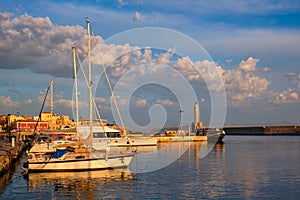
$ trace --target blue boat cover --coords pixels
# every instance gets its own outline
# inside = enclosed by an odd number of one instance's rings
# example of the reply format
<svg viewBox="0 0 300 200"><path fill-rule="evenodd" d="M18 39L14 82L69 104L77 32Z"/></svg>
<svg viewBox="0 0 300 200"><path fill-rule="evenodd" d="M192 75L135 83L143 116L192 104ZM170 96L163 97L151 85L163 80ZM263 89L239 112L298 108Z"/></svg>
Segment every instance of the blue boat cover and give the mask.
<svg viewBox="0 0 300 200"><path fill-rule="evenodd" d="M66 153L66 150L64 149L57 149L55 153L52 154L52 158L58 158L62 156Z"/></svg>

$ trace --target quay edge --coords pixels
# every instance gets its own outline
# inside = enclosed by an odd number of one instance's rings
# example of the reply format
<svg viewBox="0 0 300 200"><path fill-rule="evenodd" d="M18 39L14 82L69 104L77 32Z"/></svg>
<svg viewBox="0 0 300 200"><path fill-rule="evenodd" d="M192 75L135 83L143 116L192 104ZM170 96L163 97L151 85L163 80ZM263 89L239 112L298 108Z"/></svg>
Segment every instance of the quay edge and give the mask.
<svg viewBox="0 0 300 200"><path fill-rule="evenodd" d="M0 176L1 176L7 172L11 167L12 165L18 158L21 154L24 148L24 144L21 142L16 143L14 147L12 147L11 143L5 144L7 143L3 140L0 140Z"/></svg>
<svg viewBox="0 0 300 200"><path fill-rule="evenodd" d="M157 136L156 139L157 137L157 141L158 143L165 142L177 142L192 141L192 142L195 141L207 141L207 136L183 136L185 137L179 136Z"/></svg>

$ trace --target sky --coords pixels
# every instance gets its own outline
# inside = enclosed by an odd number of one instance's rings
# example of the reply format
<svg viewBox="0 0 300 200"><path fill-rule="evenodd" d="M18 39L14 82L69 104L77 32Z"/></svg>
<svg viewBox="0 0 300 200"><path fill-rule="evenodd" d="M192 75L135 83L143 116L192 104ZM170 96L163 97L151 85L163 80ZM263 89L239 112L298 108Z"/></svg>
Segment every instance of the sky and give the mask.
<svg viewBox="0 0 300 200"><path fill-rule="evenodd" d="M87 39L87 31L86 18L90 21L96 43L92 44L93 53L92 63L98 66L100 71L93 69L93 84L95 101L102 117L119 123L108 86L100 64L105 64L122 115L126 126L135 128L142 127L151 129L178 124L181 117L183 125L193 120L193 109L195 101L199 103L200 120L209 123L215 120L226 126L239 125L300 125L300 2L296 0L252 0L248 1L228 0L205 1L169 0L159 1L133 0L59 1L52 0L38 1L38 0L0 1L0 114L17 113L21 115L38 115L50 81L54 80L54 112L59 115L69 115L74 118L73 66L72 47L76 45L78 56L77 67L80 80L80 116L87 117L86 85L79 66L81 62L86 71ZM100 45L102 59L97 59L96 44ZM43 111L49 111L49 99Z"/></svg>

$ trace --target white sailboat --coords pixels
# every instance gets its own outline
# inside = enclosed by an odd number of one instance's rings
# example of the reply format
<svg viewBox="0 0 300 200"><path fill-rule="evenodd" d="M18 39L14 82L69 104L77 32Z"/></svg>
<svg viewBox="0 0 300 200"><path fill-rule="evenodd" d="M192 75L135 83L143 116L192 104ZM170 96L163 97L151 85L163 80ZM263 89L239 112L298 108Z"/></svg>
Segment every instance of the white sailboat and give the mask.
<svg viewBox="0 0 300 200"><path fill-rule="evenodd" d="M133 136L127 137L121 136L121 131L112 127L106 125L102 126L98 125L100 126L93 126L93 135L92 144L94 149L99 150L105 150L108 146L109 148L120 147L128 147L147 146L156 146L157 144L157 138L155 137ZM81 135L86 135L86 137L89 133L89 127L87 126L79 126L78 129Z"/></svg>
<svg viewBox="0 0 300 200"><path fill-rule="evenodd" d="M82 137L86 139L88 135L90 136L89 141L93 147L97 150L101 150L106 149L108 145L109 148L114 147L125 147L148 146L157 146L158 141L156 137L138 136L132 136L134 135L129 136L126 132L126 130L121 114L120 114L116 99L109 79L102 59L99 50L98 52L99 60L102 66L103 70L111 95L114 104L122 127L121 129L117 127L111 126L107 126L103 121L100 116L100 114L97 109L96 109L99 120L96 124L90 119L89 124L93 123L93 126L77 126L78 134ZM89 80L86 80L88 85L90 86L92 82L89 70ZM94 101L90 97L90 104L94 104L97 108ZM88 54L88 57L89 69L90 67L90 54ZM89 86L89 92L91 96L91 89ZM88 45L88 52L90 49L90 45ZM95 46L98 43L94 40ZM89 119L93 118L91 115ZM122 134L120 133L122 129Z"/></svg>
<svg viewBox="0 0 300 200"><path fill-rule="evenodd" d="M78 171L95 170L106 169L127 168L131 161L133 157L133 153L127 153L107 151L108 152L94 151L85 147L75 148L72 150L68 149L57 149L52 155L41 153L29 153L27 156L27 168L29 172L54 171Z"/></svg>
<svg viewBox="0 0 300 200"><path fill-rule="evenodd" d="M92 81L90 61L90 24L87 19L88 31L88 54L89 64L88 68L89 72L89 80L88 84L89 94L89 110L90 114L89 125L89 135L86 139L87 145L81 145L75 146L59 149L57 148L54 153L44 152L29 152L27 155L27 161L25 164L25 166L29 172L32 171L76 171L95 170L111 168L127 168L132 159L135 154L130 152L124 151L112 151L107 149L104 151L98 151L92 148L93 146L93 121L92 117L93 113ZM75 82L76 80L76 64L75 55L76 51L73 47L74 66L75 76ZM79 102L76 102L77 107ZM77 113L77 120L78 118L78 111ZM77 94L77 88L76 90L76 96ZM76 81L75 86L76 88Z"/></svg>

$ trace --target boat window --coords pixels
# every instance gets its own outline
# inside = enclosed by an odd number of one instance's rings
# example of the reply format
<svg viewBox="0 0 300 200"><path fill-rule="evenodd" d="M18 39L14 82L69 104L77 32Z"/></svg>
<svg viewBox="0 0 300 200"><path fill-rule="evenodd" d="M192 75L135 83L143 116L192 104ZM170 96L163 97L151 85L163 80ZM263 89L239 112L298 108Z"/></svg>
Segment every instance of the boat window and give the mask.
<svg viewBox="0 0 300 200"><path fill-rule="evenodd" d="M106 138L105 134L102 132L94 132L93 135L94 138Z"/></svg>
<svg viewBox="0 0 300 200"><path fill-rule="evenodd" d="M116 138L121 137L120 133L118 132L107 132L106 135L107 133L107 137L112 138Z"/></svg>
<svg viewBox="0 0 300 200"><path fill-rule="evenodd" d="M84 159L86 157L84 156L77 156L74 158L79 159Z"/></svg>

